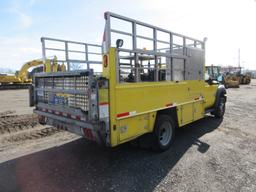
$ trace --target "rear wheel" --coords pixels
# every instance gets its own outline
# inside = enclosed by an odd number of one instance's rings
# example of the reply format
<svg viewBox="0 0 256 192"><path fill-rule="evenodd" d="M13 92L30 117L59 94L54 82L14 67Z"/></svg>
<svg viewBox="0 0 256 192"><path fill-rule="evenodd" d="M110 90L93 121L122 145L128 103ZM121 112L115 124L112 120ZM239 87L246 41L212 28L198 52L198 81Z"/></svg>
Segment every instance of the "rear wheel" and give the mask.
<svg viewBox="0 0 256 192"><path fill-rule="evenodd" d="M155 125L153 135L153 143L152 148L157 151L164 151L168 149L171 145L173 143L175 132L175 124L173 120L169 115L161 114L162 115L158 115Z"/></svg>

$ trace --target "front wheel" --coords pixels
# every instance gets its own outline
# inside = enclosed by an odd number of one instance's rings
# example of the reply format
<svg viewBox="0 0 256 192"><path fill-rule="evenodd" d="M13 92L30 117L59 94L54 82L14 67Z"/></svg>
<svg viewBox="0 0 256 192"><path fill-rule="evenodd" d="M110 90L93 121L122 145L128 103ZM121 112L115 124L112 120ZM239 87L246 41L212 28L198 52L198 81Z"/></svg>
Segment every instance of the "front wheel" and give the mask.
<svg viewBox="0 0 256 192"><path fill-rule="evenodd" d="M166 150L169 149L169 148L173 142L175 133L175 124L173 120L170 116L163 114L159 114L156 120L156 121L153 134L153 146L152 146L154 150L161 152Z"/></svg>
<svg viewBox="0 0 256 192"><path fill-rule="evenodd" d="M226 101L225 97L222 96L220 99L219 103L218 104L218 105L215 110L214 115L216 118L222 118L224 116L225 112L225 105Z"/></svg>

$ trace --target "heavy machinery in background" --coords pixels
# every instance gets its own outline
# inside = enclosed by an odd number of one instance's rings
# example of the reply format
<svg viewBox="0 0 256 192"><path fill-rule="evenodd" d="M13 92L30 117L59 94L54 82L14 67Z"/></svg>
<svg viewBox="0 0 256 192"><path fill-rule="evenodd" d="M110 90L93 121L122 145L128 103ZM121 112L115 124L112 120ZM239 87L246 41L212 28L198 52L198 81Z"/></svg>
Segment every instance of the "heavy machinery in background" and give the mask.
<svg viewBox="0 0 256 192"><path fill-rule="evenodd" d="M27 88L31 85L32 81L32 77L34 73L39 72L50 72L65 71L66 69L64 64L60 65L57 62L57 57L55 56L54 55L53 59L45 59L45 61L42 59L38 59L27 62L22 66L20 70L15 73L15 75L0 74L0 89L20 89ZM31 73L27 70L32 69Z"/></svg>
<svg viewBox="0 0 256 192"><path fill-rule="evenodd" d="M242 71L242 67L237 67L229 66L227 67L221 67L221 70L224 75L225 73L225 75L228 81L229 80L238 81L240 85L241 84L250 84L251 80L251 76L252 76L250 72Z"/></svg>
<svg viewBox="0 0 256 192"><path fill-rule="evenodd" d="M239 83L240 85L239 78L238 80L235 76L225 73L221 72L222 69L221 66L216 66L212 65L210 66L206 66L205 69L206 69L205 71L209 76L211 79L216 81L221 84L222 84L227 88L239 88Z"/></svg>
<svg viewBox="0 0 256 192"><path fill-rule="evenodd" d="M138 144L159 151L167 150L173 144L176 129L200 119L204 118L206 113L210 113L217 118L222 118L225 112L226 91L223 85L205 83L204 75L205 53L205 41L199 40L179 34L145 23L109 12L104 15L106 21L102 45L92 45L100 48L99 61L92 60L90 44L56 39L42 38L43 58L48 50L58 50L47 46L46 40L52 40L61 43L64 48L57 48L63 53L65 62L68 63L72 61L87 64L87 70L69 70L65 72L39 73L35 74L32 88L30 93L31 105L35 106L34 113L38 114L40 123L47 124L64 129L110 147L116 146L126 142L133 141ZM95 73L97 63L102 70L100 75ZM152 31L148 36L143 32L142 28ZM77 55L71 58L72 53L81 53L81 60ZM70 46L73 45L79 46L76 50ZM115 22L122 23L115 26ZM140 39L150 41L146 43ZM127 27L121 27L128 23Z"/></svg>
<svg viewBox="0 0 256 192"><path fill-rule="evenodd" d="M239 79L239 83L242 84L250 84L251 80L251 73L247 72L248 73L242 73L238 74Z"/></svg>

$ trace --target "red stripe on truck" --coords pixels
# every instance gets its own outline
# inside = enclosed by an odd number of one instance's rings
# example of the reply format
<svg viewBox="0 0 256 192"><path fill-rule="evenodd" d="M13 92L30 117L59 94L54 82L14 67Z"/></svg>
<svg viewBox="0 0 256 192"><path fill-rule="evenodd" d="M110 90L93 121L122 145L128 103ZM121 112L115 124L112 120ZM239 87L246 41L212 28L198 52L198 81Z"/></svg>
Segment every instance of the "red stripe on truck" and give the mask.
<svg viewBox="0 0 256 192"><path fill-rule="evenodd" d="M108 105L110 103L106 102L103 102L99 103L99 105Z"/></svg>
<svg viewBox="0 0 256 192"><path fill-rule="evenodd" d="M49 110L45 108L43 108L42 111L52 113L57 115L66 117L78 120L81 120L81 116L77 115L72 115L68 113L69 114L57 111Z"/></svg>
<svg viewBox="0 0 256 192"><path fill-rule="evenodd" d="M129 116L129 112L127 112L123 113L117 114L118 119L120 117Z"/></svg>

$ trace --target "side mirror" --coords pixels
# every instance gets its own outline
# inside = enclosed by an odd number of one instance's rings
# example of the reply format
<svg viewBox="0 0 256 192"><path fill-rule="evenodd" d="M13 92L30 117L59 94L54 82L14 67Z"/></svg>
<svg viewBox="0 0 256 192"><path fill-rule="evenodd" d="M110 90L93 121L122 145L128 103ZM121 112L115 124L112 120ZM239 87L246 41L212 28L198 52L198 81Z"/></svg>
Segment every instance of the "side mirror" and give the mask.
<svg viewBox="0 0 256 192"><path fill-rule="evenodd" d="M208 75L210 74L205 73L205 81L210 85L214 84L213 83L213 81L212 78Z"/></svg>
<svg viewBox="0 0 256 192"><path fill-rule="evenodd" d="M116 47L119 48L123 46L123 40L121 39L117 39L116 43Z"/></svg>
<svg viewBox="0 0 256 192"><path fill-rule="evenodd" d="M208 82L209 85L213 85L214 83L212 78L209 78L207 82Z"/></svg>

